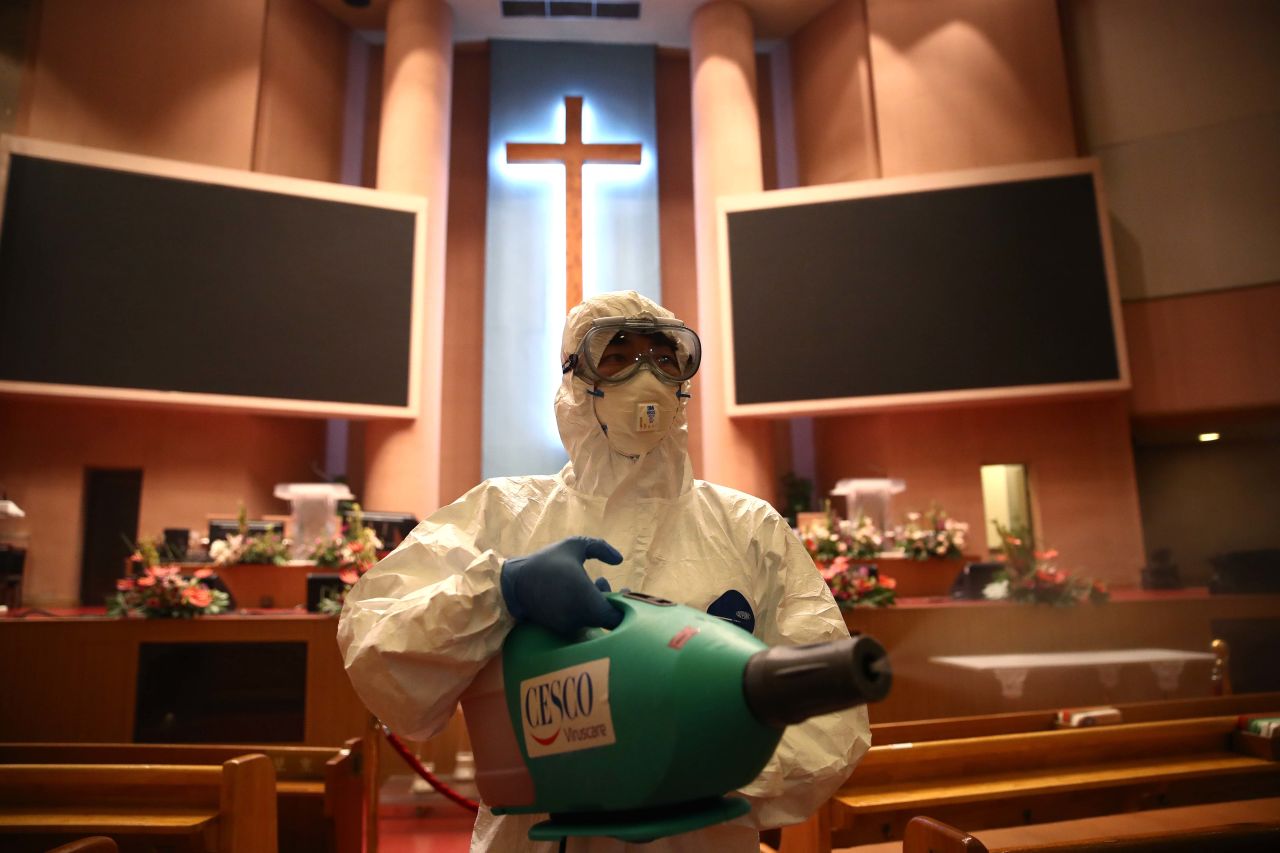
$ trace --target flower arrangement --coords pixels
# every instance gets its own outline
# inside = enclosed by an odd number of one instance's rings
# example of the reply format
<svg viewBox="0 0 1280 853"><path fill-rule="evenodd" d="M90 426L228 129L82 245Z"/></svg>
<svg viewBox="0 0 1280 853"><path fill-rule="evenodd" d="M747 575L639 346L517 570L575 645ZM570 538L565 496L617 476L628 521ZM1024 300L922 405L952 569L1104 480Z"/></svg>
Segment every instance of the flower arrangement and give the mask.
<svg viewBox="0 0 1280 853"><path fill-rule="evenodd" d="M864 515L854 524L844 521L840 522L841 528L849 531L851 542L851 555L853 559L872 559L880 554L885 543L885 537L869 516Z"/></svg>
<svg viewBox="0 0 1280 853"><path fill-rule="evenodd" d="M123 578L117 581L115 594L107 598L107 612L109 616L118 617L133 616L145 618L190 618L201 615L211 615L223 612L229 608L229 597L226 592L212 589L203 582L213 574L212 569L202 568L189 577L183 576L179 566L145 565L145 554L139 554L144 563L143 573L139 576Z"/></svg>
<svg viewBox="0 0 1280 853"><path fill-rule="evenodd" d="M925 560L933 558L952 559L962 557L969 525L953 520L935 503L927 513L911 512L906 515L906 522L897 532L895 537L906 557L917 560Z"/></svg>
<svg viewBox="0 0 1280 853"><path fill-rule="evenodd" d="M1006 566L984 590L984 597L990 600L1007 600L1026 603L1042 603L1063 606L1075 605L1087 600L1094 603L1102 603L1109 599L1109 591L1103 582L1083 577L1072 576L1068 571L1058 568L1055 562L1058 556L1057 549L1037 550L1029 530L1022 528L1012 530L1003 526L1000 522L995 522L998 535L1001 539L1001 554L999 558Z"/></svg>
<svg viewBox="0 0 1280 853"><path fill-rule="evenodd" d="M332 615L341 611L347 592L360 576L375 564L383 544L372 529L364 525L359 504L355 504L352 509L350 525L344 525L342 529L328 540L317 540L310 555L319 567L338 568L341 588L326 589L318 604L319 612Z"/></svg>
<svg viewBox="0 0 1280 853"><path fill-rule="evenodd" d="M869 518L863 517L856 523L836 518L828 503L825 522L811 525L803 530L795 531L818 568L841 609L856 607L881 607L895 604L895 582L891 577L880 576L874 565L855 564L855 561L871 558L880 553L883 537Z"/></svg>
<svg viewBox="0 0 1280 853"><path fill-rule="evenodd" d="M255 534L249 534L246 506L242 502L238 515L239 532L210 544L209 555L216 565L245 564L266 564L283 565L287 560L289 541L274 532Z"/></svg>
<svg viewBox="0 0 1280 853"><path fill-rule="evenodd" d="M847 557L839 557L820 570L838 605L842 609L857 607L887 607L895 604L895 580L887 576L881 576L874 565L856 564Z"/></svg>
<svg viewBox="0 0 1280 853"><path fill-rule="evenodd" d="M864 516L857 523L837 518L828 503L825 523L813 524L802 530L795 531L805 545L806 549L817 564L825 565L840 557L855 559L872 559L880 553L883 540L882 535L869 518Z"/></svg>

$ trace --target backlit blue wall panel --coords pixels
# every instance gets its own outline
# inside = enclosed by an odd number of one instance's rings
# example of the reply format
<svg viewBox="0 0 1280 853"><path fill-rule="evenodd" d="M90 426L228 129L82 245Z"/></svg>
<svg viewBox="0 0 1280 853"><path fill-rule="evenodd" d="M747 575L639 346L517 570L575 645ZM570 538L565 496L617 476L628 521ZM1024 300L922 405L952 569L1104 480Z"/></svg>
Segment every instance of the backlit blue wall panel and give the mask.
<svg viewBox="0 0 1280 853"><path fill-rule="evenodd" d="M491 43L491 95L487 215L482 474L486 477L555 472L567 459L555 426L552 400L559 381L559 347L565 314L565 222L564 167L550 164L506 164L506 142L564 142L564 96L583 95L583 140L587 143L642 143L642 162L638 165L589 164L583 167L583 294L631 288L660 301L654 76L654 50L652 46L496 41Z"/></svg>

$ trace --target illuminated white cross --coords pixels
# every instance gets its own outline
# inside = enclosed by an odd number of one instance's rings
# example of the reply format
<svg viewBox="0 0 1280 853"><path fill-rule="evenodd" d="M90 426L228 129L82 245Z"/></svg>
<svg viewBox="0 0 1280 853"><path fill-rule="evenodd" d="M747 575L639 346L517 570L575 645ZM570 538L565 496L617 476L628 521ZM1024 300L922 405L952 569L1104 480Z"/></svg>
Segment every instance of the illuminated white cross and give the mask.
<svg viewBox="0 0 1280 853"><path fill-rule="evenodd" d="M566 95L565 100L565 143L549 143L506 142L507 163L562 163L565 167L566 231L566 312L582 300L582 168L584 163L614 163L637 164L641 162L641 143L607 144L587 144L582 141L582 113L583 97Z"/></svg>

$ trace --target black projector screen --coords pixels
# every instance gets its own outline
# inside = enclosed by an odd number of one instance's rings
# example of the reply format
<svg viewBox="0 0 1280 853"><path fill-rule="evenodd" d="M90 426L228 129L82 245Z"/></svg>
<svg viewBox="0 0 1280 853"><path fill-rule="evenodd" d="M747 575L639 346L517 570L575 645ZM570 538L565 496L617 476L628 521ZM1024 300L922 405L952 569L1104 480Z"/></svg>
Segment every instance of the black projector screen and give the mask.
<svg viewBox="0 0 1280 853"><path fill-rule="evenodd" d="M896 186L890 181L843 185L859 193L857 197L829 198L837 190L822 188L828 197L809 203L794 189L744 198L751 209L727 209L725 219L732 332L733 414L787 415L1088 390L1117 390L1128 385L1117 335L1114 298L1092 169L1074 163L1072 173L962 184L942 177L939 188L917 189L932 176L912 181L911 190L867 193L870 185Z"/></svg>
<svg viewBox="0 0 1280 853"><path fill-rule="evenodd" d="M50 145L22 140L10 152L0 235L0 389L14 391L301 412L401 417L412 416L416 395L410 395L420 211L370 190L207 169L208 175L230 175L230 183L175 177L173 171L156 173L29 155L23 145ZM167 161L121 158L125 164L154 162L180 167Z"/></svg>

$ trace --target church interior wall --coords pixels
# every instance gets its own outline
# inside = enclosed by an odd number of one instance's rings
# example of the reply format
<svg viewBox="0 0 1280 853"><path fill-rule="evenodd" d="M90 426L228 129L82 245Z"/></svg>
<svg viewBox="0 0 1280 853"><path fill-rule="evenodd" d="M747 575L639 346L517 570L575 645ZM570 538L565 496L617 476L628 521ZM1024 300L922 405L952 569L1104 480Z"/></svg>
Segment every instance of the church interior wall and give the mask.
<svg viewBox="0 0 1280 853"><path fill-rule="evenodd" d="M1154 43L1162 68L1177 59L1184 32L1210 22L1194 17L1153 36L1111 4L963 0L922 6L871 0L843 0L788 41L797 161L802 184L1071 156L1081 147L1116 166L1125 153L1170 135L1183 139L1181 151L1203 150L1215 161L1232 146L1248 154L1240 174L1269 175L1260 153L1272 136L1280 90L1250 52L1229 63L1221 50L1225 35L1210 27L1202 54L1187 66L1207 69L1207 82L1182 75L1160 98L1135 58L1128 65L1100 60L1125 53L1084 37L1099 32ZM30 70L13 129L31 136L236 168L252 168L333 180L339 161L348 32L307 0L229 0L214 13L198 5L139 0L112 11L111 39L101 39L101 17L82 4L46 0L27 44ZM1006 461L1030 466L1037 518L1046 540L1083 569L1125 584L1135 582L1144 548L1124 401L1041 404L850 416L814 420L820 494L840 476L905 477L903 507L938 500L953 516L982 529L978 466ZM1280 341L1267 318L1276 316L1280 271L1269 243L1237 246L1241 259L1230 268L1273 272L1269 284L1201 277L1188 294L1185 281L1151 275L1166 245L1120 223L1121 288L1139 257L1146 271L1124 308L1134 375L1132 411L1145 416L1223 408L1280 407ZM479 478L485 179L482 148L487 100L487 53L482 49L455 52L442 427L441 499L450 500ZM682 317L697 318L689 60L686 50L658 49L657 92L664 300ZM309 466L322 457L324 422L164 412L94 404L94 418L138 425L97 455L119 464L156 423L178 424L193 447L206 446L228 434L299 449L263 480L260 494L229 494L255 480L247 460L242 471L205 489L199 502L227 509L243 498L253 511L281 511L266 479L313 479ZM189 468L145 469L141 534L186 521L160 517L148 508L186 500ZM374 185L382 47L368 46L362 182ZM69 549L56 556L59 568L30 591L47 602L72 598L78 562ZM773 140L771 70L757 67L762 139ZM6 399L2 415L11 423L31 423L52 404ZM775 466L780 471L793 461L787 422L773 424ZM362 483L363 425L353 423L348 476ZM48 479L78 513L81 482L64 471ZM1247 4L1258 29L1269 33L1276 15L1266 4ZM691 407L691 452L702 457L698 406ZM1236 218L1258 218L1257 198L1245 197ZM48 531L79 530L64 516L52 515ZM22 479L0 468L13 498ZM1083 433L1070 442L1057 428L1074 423Z"/></svg>
<svg viewBox="0 0 1280 853"><path fill-rule="evenodd" d="M1121 3L1080 0L1064 4L1064 31L1082 146L1102 162L1116 241L1116 260L1123 299L1134 300L1280 282L1280 243L1273 238L1280 229L1280 158L1280 63L1275 62L1275 46L1280 40L1280 6L1261 0L1233 0L1229 3L1145 0Z"/></svg>
<svg viewBox="0 0 1280 853"><path fill-rule="evenodd" d="M814 185L881 177L876 132L875 105L871 90L871 74L865 0L840 0L809 22L788 40L793 120L799 185Z"/></svg>
<svg viewBox="0 0 1280 853"><path fill-rule="evenodd" d="M871 72L882 177L1077 156L1056 2L1052 0L945 0L923 4L883 0L867 0Z"/></svg>
<svg viewBox="0 0 1280 853"><path fill-rule="evenodd" d="M341 180L349 38L349 30L311 0L273 0L267 4L252 167L254 171L334 182Z"/></svg>
<svg viewBox="0 0 1280 853"><path fill-rule="evenodd" d="M27 547L23 602L29 606L76 606L79 597L85 469L139 469L143 472L139 516L139 535L158 536L166 526L206 530L209 513L234 518L242 500L251 518L288 512L288 504L271 496L275 483L314 480L314 467L323 462L323 434L319 420L122 406L84 402L7 400L0 407L0 470L7 493L24 509L27 517L0 522L4 538Z"/></svg>
<svg viewBox="0 0 1280 853"><path fill-rule="evenodd" d="M139 0L106 8L68 0L52 0L32 6L38 17L37 34L27 48L34 60L24 123L16 132L42 139L231 168L252 168L267 1L237 0L216 4L171 3L166 0Z"/></svg>
<svg viewBox="0 0 1280 853"><path fill-rule="evenodd" d="M777 492L777 471L773 454L774 430L771 424L726 416L724 365L717 351L724 321L720 311L723 291L719 256L717 206L719 197L760 192L764 188L757 89L757 53L750 15L738 4L710 3L697 8L690 20L691 101L693 121L694 203L696 258L699 295L698 329L708 342L709 357L703 359L699 383L705 391L692 402L702 409L702 477L755 495L770 496Z"/></svg>
<svg viewBox="0 0 1280 853"><path fill-rule="evenodd" d="M1022 463L1027 466L1032 502L1033 524L1042 547L1059 549L1064 567L1120 585L1136 585L1143 558L1143 541L1127 409L1122 398L996 405L981 407L815 419L815 441L821 471L820 488L824 495L839 477L890 477L904 479L907 490L893 498L892 515L927 511L934 500L953 518L971 524L967 552L985 558L991 545L984 527L981 465Z"/></svg>
<svg viewBox="0 0 1280 853"><path fill-rule="evenodd" d="M1198 411L1280 409L1280 287L1280 283L1125 302L1123 311L1133 382L1131 405L1135 417L1177 416Z"/></svg>
<svg viewBox="0 0 1280 853"><path fill-rule="evenodd" d="M1225 439L1208 444L1191 441L1168 443L1161 441L1141 442L1134 452L1141 493L1143 523L1148 553L1167 549L1169 561L1177 565L1179 576L1187 585L1207 585L1212 573L1211 557L1225 553L1276 548L1275 520L1280 516L1280 428L1272 423L1234 424L1223 432L1244 433L1245 439Z"/></svg>
<svg viewBox="0 0 1280 853"><path fill-rule="evenodd" d="M480 481L483 385L485 248L488 153L489 53L485 44L456 47L454 57L447 240L443 374L443 400L441 426L441 501L450 502Z"/></svg>
<svg viewBox="0 0 1280 853"><path fill-rule="evenodd" d="M664 305L679 317L694 318L698 313L693 205L692 123L690 89L690 64L688 50L659 47L655 62L655 95L658 154L659 251ZM695 471L701 470L702 436L699 407L691 405L686 410L689 420L689 452Z"/></svg>
<svg viewBox="0 0 1280 853"><path fill-rule="evenodd" d="M31 74L13 131L43 139L240 169L255 168L255 152L263 162L257 170L332 180L341 159L342 85L332 69L345 74L347 43L340 27L306 0L234 0L213 6L140 0L105 11L93 5L53 0L41 3L25 48ZM34 606L75 604L78 597L84 472L86 468L139 468L144 470L138 536L157 536L164 527L204 528L208 512L234 513L242 500L252 515L283 513L289 508L270 494L276 482L314 480L324 461L324 420L8 398L0 406L6 440L0 476L9 495L27 510L27 518L5 522L5 534L29 543L25 602ZM312 71L323 66L324 87L296 74L282 58L317 37L325 36L308 47ZM234 318L177 318L174 323L234 322ZM145 353L145 330L119 330L135 337ZM104 15L109 18L111 38L103 38Z"/></svg>
<svg viewBox="0 0 1280 853"><path fill-rule="evenodd" d="M801 175L832 180L900 175L1076 156L1075 139L1056 6L1053 2L985 4L962 2L919 5L869 1L837 4L800 31L790 42ZM820 496L844 477L891 477L905 479L907 491L894 499L894 514L927 510L935 500L954 518L971 524L970 552L983 557L987 552L980 465L1019 462L1029 466L1037 529L1043 544L1058 548L1073 567L1114 583L1135 584L1142 561L1142 537L1125 399L1102 400L973 406L944 410L814 418L814 440ZM862 352L850 341L850 369L875 370L876 353ZM964 346L965 336L983 331L956 329L955 347ZM867 78L865 92L849 83L860 76ZM832 117L824 126L820 118L824 105Z"/></svg>

